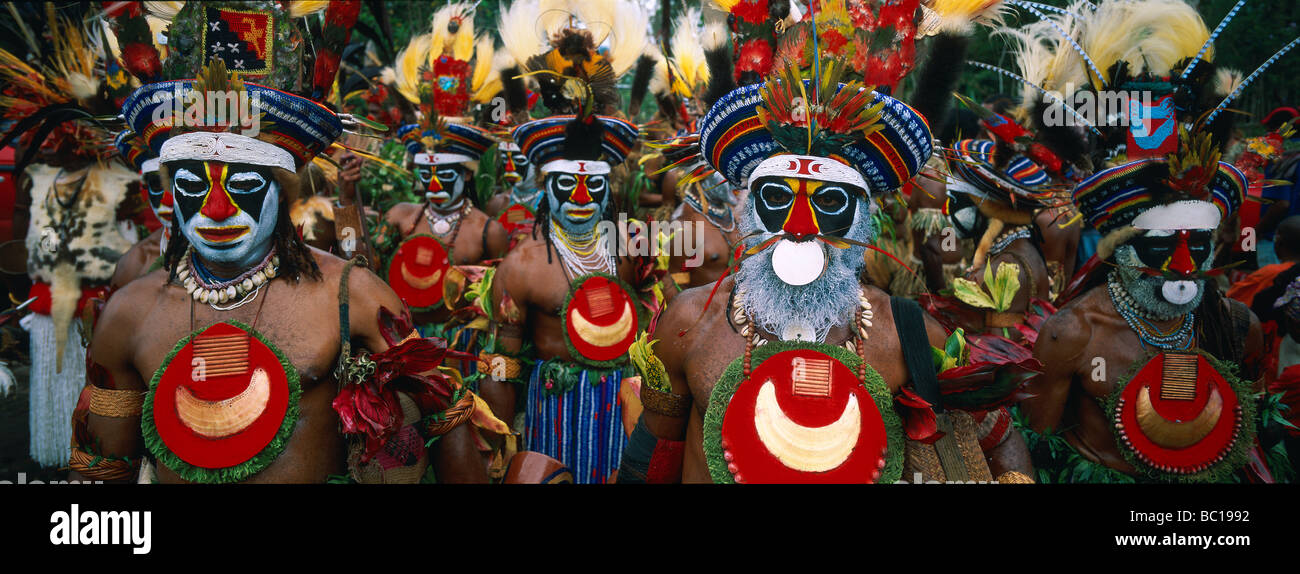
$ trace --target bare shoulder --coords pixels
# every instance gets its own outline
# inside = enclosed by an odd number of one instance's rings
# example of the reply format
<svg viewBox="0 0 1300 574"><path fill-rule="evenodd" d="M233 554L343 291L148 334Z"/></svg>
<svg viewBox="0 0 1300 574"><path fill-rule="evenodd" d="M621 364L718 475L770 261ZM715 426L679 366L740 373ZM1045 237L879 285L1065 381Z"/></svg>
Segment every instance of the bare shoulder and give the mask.
<svg viewBox="0 0 1300 574"><path fill-rule="evenodd" d="M725 306L734 287L734 279L728 276L719 287L711 303L708 298L713 288L712 284L689 288L673 297L664 310L657 323L654 337L666 341L660 345L683 350L695 347L694 337L696 333L706 331L707 319L700 321L701 317L709 313L725 312ZM698 323L698 329L686 330Z"/></svg>
<svg viewBox="0 0 1300 574"><path fill-rule="evenodd" d="M403 223L412 219L422 208L421 204L411 203L400 203L390 208L385 215L385 220L391 223Z"/></svg>
<svg viewBox="0 0 1300 574"><path fill-rule="evenodd" d="M145 327L151 319L149 311L159 304L167 295L166 289L168 272L164 270L157 270L128 283L113 293L105 305L96 323L92 340L91 350L94 362L107 366L121 368L129 364L135 345L135 334L149 331Z"/></svg>
<svg viewBox="0 0 1300 574"><path fill-rule="evenodd" d="M1035 345L1036 354L1056 360L1066 360L1080 356L1084 352L1092 332L1092 322L1089 317L1101 312L1100 304L1107 303L1100 298L1104 295L1104 290L1095 288L1086 292L1078 298L1071 301L1046 320L1041 329Z"/></svg>

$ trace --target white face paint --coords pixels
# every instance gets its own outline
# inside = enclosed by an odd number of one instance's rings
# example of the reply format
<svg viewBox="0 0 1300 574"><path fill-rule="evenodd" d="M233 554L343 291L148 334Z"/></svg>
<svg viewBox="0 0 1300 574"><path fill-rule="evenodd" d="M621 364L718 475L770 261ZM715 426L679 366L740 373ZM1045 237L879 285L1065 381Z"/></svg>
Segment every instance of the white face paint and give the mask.
<svg viewBox="0 0 1300 574"><path fill-rule="evenodd" d="M271 247L271 241L278 219L280 188L269 168L216 162L178 162L172 169L172 186L176 203L175 215L180 230L203 261L241 269L251 268L262 260Z"/></svg>

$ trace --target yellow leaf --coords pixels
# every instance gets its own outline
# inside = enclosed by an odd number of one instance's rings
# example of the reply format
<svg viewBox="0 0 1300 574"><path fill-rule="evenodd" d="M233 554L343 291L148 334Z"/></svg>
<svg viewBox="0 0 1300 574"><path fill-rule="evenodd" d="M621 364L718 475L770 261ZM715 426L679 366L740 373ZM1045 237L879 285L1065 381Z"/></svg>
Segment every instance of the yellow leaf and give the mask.
<svg viewBox="0 0 1300 574"><path fill-rule="evenodd" d="M1016 263L1003 263L999 264L993 284L989 288L995 307L998 312L1006 311L1012 304L1016 295L1020 289L1019 273L1020 269Z"/></svg>
<svg viewBox="0 0 1300 574"><path fill-rule="evenodd" d="M974 282L964 278L955 278L953 285L954 293L957 298L963 302L974 307L983 308L996 309L995 305L991 297L982 290L979 285Z"/></svg>

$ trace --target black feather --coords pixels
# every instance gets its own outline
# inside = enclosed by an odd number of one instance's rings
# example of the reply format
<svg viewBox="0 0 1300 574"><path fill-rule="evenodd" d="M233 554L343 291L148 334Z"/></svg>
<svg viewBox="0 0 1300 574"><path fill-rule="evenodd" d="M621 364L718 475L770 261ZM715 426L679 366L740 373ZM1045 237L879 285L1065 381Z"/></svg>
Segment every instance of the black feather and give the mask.
<svg viewBox="0 0 1300 574"><path fill-rule="evenodd" d="M1085 168L1091 167L1091 163L1088 158L1089 148L1086 128L1064 125L1059 122L1051 122L1059 125L1048 125L1044 120L1047 116L1047 110L1050 104L1040 101L1034 105L1031 115L1032 129L1036 135L1037 140L1067 162Z"/></svg>
<svg viewBox="0 0 1300 574"><path fill-rule="evenodd" d="M704 96L704 102L706 106L711 107L721 98L735 89L736 85L733 72L733 64L728 47L729 42L723 42L720 46L714 49L705 51L705 58L710 74L710 81Z"/></svg>
<svg viewBox="0 0 1300 574"><path fill-rule="evenodd" d="M648 55L643 54L637 61L630 91L628 114L629 118L636 118L640 112L641 107L648 89L648 85L653 75L656 59Z"/></svg>
<svg viewBox="0 0 1300 574"><path fill-rule="evenodd" d="M571 121L566 125L563 158L570 160L584 160L599 161L602 155L603 125L594 115L585 122L577 119Z"/></svg>
<svg viewBox="0 0 1300 574"><path fill-rule="evenodd" d="M518 66L514 66L503 69L500 73L503 88L503 95L507 104L508 108L511 113L515 113L527 110L527 90L525 86L523 78L518 77L522 73Z"/></svg>
<svg viewBox="0 0 1300 574"><path fill-rule="evenodd" d="M943 134L950 117L954 98L952 94L965 66L967 48L969 43L969 37L942 31L929 41L929 50L924 63L920 68L910 102L914 108L926 118L932 133Z"/></svg>

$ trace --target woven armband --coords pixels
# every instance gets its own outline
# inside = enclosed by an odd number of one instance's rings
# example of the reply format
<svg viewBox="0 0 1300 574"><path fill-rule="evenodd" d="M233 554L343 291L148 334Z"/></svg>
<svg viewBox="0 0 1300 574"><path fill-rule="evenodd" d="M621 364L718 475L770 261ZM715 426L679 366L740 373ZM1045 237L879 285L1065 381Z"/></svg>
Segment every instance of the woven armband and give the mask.
<svg viewBox="0 0 1300 574"><path fill-rule="evenodd" d="M1032 478L1018 471L1008 471L997 477L997 482L1001 484L1034 484L1035 482Z"/></svg>
<svg viewBox="0 0 1300 574"><path fill-rule="evenodd" d="M458 400L450 407L443 412L430 415L425 418L425 424L426 436L431 438L444 435L471 418L475 409L474 395L467 390L463 390Z"/></svg>
<svg viewBox="0 0 1300 574"><path fill-rule="evenodd" d="M690 413L691 400L689 396L661 391L648 384L643 384L641 388L640 399L645 410L669 417L683 417Z"/></svg>
<svg viewBox="0 0 1300 574"><path fill-rule="evenodd" d="M486 374L494 380L519 381L524 373L521 361L515 358L501 354L489 353L484 351L479 353L478 360L478 372Z"/></svg>
<svg viewBox="0 0 1300 574"><path fill-rule="evenodd" d="M120 458L113 458L101 456L84 450L79 446L72 446L69 462L70 470L74 471L87 479L103 481L114 481L134 478L138 471L140 459L129 460Z"/></svg>
<svg viewBox="0 0 1300 574"><path fill-rule="evenodd" d="M90 389L89 404L89 412L98 416L116 418L127 418L140 416L142 412L142 407L146 392L133 390L111 390L91 385Z"/></svg>

